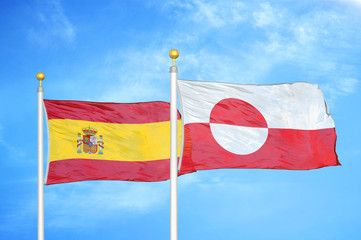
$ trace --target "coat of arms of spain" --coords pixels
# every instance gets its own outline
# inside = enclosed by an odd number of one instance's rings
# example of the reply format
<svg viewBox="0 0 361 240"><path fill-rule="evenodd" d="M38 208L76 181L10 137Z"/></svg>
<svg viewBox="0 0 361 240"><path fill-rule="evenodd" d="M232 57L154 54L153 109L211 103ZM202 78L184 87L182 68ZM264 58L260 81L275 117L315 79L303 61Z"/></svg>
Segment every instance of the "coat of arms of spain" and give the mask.
<svg viewBox="0 0 361 240"><path fill-rule="evenodd" d="M82 130L84 134L82 139L81 137L81 133L78 133L77 148L77 153L82 153L81 149L81 145L83 145L83 152L85 153L92 154L96 154L98 151L98 154L103 154L104 144L102 135L99 135L99 141L97 136L94 136L98 133L96 129L89 126L90 127L84 128ZM98 149L98 145L99 147L99 152Z"/></svg>

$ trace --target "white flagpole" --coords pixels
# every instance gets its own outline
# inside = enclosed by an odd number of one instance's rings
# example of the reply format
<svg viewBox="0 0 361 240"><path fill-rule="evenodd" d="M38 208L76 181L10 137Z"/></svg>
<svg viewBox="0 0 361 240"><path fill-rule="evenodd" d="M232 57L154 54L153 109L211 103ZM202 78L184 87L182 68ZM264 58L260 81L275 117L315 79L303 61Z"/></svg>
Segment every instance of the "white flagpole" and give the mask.
<svg viewBox="0 0 361 240"><path fill-rule="evenodd" d="M170 120L171 124L170 141L171 146L170 149L170 240L178 240L178 228L177 193L177 180L178 172L177 149L177 84L177 74L178 70L175 64L175 59L180 55L176 49L172 49L169 53L169 55L173 60L173 66L170 67L171 94L170 111Z"/></svg>
<svg viewBox="0 0 361 240"><path fill-rule="evenodd" d="M44 162L43 143L44 145L43 136L43 94L44 90L41 84L45 77L44 73L39 72L36 77L40 81L40 85L37 89L38 101L38 240L44 240L44 168Z"/></svg>

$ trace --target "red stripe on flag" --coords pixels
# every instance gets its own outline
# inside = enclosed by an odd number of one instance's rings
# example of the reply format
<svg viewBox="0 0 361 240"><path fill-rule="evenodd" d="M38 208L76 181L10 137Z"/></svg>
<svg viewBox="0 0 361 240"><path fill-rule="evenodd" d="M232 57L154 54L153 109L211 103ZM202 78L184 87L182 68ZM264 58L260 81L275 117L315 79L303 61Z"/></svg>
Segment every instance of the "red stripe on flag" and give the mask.
<svg viewBox="0 0 361 240"><path fill-rule="evenodd" d="M340 165L335 151L336 135L334 128L315 130L274 129L269 129L268 137L264 145L254 153L243 155L238 155L230 152L221 147L216 141L212 135L209 124L205 123L192 123L184 125L184 146L181 171L188 171L227 168L250 168L273 169L307 170L330 166Z"/></svg>
<svg viewBox="0 0 361 240"><path fill-rule="evenodd" d="M266 120L265 120L263 115L254 107L250 104L246 102L239 99L232 98L228 98L222 100L215 105L212 110L210 116L210 123L215 123L231 125L250 127L255 127L266 128L267 126Z"/></svg>
<svg viewBox="0 0 361 240"><path fill-rule="evenodd" d="M133 103L107 103L95 102L73 101L43 100L46 108L48 119L64 119L81 120L95 122L117 123L124 124L136 124L158 122L170 121L170 104L166 102L155 102ZM180 115L178 111L178 119L180 119Z"/></svg>
<svg viewBox="0 0 361 240"><path fill-rule="evenodd" d="M150 161L139 161L135 162L102 160L80 159L65 159L67 160L62 160L50 162L49 170L47 178L46 185L92 180L119 180L128 181L151 182L168 180L170 173L169 159ZM177 175L182 175L194 171L183 171Z"/></svg>

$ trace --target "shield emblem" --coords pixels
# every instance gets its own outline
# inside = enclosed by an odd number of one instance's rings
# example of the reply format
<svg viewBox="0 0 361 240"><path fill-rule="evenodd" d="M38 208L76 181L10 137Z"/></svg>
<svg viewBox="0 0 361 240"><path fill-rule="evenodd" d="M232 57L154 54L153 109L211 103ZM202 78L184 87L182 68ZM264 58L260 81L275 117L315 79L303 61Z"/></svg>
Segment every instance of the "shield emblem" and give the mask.
<svg viewBox="0 0 361 240"><path fill-rule="evenodd" d="M97 151L97 137L95 136L87 135L83 135L83 151L84 153L95 154Z"/></svg>
<svg viewBox="0 0 361 240"><path fill-rule="evenodd" d="M90 147L90 151L93 155L94 154L97 152L97 137L95 136L90 136L90 143L91 143Z"/></svg>

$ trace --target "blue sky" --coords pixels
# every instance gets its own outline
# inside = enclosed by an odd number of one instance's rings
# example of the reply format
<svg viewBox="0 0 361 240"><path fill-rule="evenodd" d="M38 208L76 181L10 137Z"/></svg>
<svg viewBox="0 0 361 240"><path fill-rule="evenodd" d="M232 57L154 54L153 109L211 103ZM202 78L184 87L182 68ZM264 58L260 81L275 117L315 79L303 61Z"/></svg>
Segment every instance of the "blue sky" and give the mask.
<svg viewBox="0 0 361 240"><path fill-rule="evenodd" d="M360 118L361 114L361 69L361 0L251 1L224 0L220 1L193 0L147 1L56 1L17 1L0 2L1 37L0 42L1 85L0 90L0 239L37 239L37 137L36 72L43 71L47 77L43 82L45 98L118 102L169 101L169 69L171 62L167 52L176 47L180 53L177 63L179 70L178 77L182 79L254 84L270 84L286 82L306 81L319 84L329 105L329 109L334 118L338 137L336 149L342 166L308 171L266 170L257 169L217 170L202 171L179 178L179 239L249 239L253 240L361 239L361 181L359 171L361 164ZM49 186L45 188L45 239L169 239L169 182L147 183L94 181Z"/></svg>

